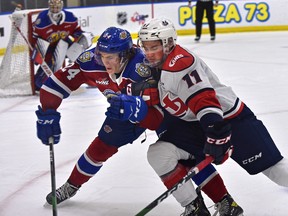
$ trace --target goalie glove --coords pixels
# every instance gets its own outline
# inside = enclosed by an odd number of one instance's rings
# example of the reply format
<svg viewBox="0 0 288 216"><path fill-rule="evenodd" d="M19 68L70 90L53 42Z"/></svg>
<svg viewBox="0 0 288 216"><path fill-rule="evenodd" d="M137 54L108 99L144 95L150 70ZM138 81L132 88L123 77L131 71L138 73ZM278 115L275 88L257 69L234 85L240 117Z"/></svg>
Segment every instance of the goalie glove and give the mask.
<svg viewBox="0 0 288 216"><path fill-rule="evenodd" d="M32 52L31 59L37 67L38 64L42 64L43 60L43 58L41 54L38 50L37 48L34 48Z"/></svg>
<svg viewBox="0 0 288 216"><path fill-rule="evenodd" d="M146 103L149 107L154 105L158 105L160 102L159 98L158 83L156 80L152 79L147 79L147 80L137 83L131 83L127 85L127 86L122 92L128 95L139 96L143 97L142 98Z"/></svg>
<svg viewBox="0 0 288 216"><path fill-rule="evenodd" d="M88 48L92 45L92 41L94 37L94 35L90 32L83 32L81 36L80 36L76 42L77 43L81 45L84 49L84 50Z"/></svg>
<svg viewBox="0 0 288 216"><path fill-rule="evenodd" d="M60 117L61 119L60 113L55 110L51 109L49 109L44 112L41 107L42 106L38 106L38 110L35 112L38 118L37 123L37 137L41 140L43 144L48 145L49 145L49 138L52 137L54 138L54 144L56 144L59 142L60 138L61 131L60 126Z"/></svg>
<svg viewBox="0 0 288 216"><path fill-rule="evenodd" d="M78 40L71 45L67 51L66 55L70 60L74 62L80 55L83 52L92 45L92 41L94 36L92 33L88 32L84 32L78 39Z"/></svg>
<svg viewBox="0 0 288 216"><path fill-rule="evenodd" d="M208 126L208 127L206 131L206 142L204 148L204 153L208 156L212 156L214 159L213 163L217 165L224 163L231 155L233 151L233 147L230 140L231 138L231 125L224 121L220 121L222 122L215 122L214 125Z"/></svg>
<svg viewBox="0 0 288 216"><path fill-rule="evenodd" d="M111 118L116 119L123 121L129 120L133 123L135 123L139 122L144 119L148 111L148 108L146 104L141 97L137 96L131 96L123 94L120 94L120 95L108 98L108 102L110 103L110 108L109 106L106 113L106 116Z"/></svg>

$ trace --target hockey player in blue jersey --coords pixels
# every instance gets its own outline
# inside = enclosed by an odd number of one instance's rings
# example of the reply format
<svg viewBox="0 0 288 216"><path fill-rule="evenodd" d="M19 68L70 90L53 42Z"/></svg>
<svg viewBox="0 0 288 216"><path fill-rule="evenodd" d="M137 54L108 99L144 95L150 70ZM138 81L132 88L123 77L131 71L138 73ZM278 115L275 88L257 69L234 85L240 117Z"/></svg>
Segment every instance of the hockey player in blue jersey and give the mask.
<svg viewBox="0 0 288 216"><path fill-rule="evenodd" d="M69 97L72 91L76 90L84 83L92 81L96 83L98 89L108 98L117 94L131 82L139 82L148 78L151 76L151 71L147 66L143 64L144 55L140 48L133 45L131 36L128 31L114 27L110 27L105 30L98 40L96 47L86 51L73 63L62 69L54 73L42 86L40 90L40 97L41 105L36 112L38 118L37 125L37 134L42 143L47 144L50 136L54 137L55 145L59 142L61 132L60 127L60 113L56 111L64 99ZM152 105L153 98L145 98L145 102L140 96L135 101L133 97L129 98L126 94L121 99L129 102L129 107L133 107L129 114L123 116L122 121L117 120L107 117L98 133L87 149L81 156L77 162L70 176L65 184L57 189L57 202L58 204L74 195L80 187L98 172L107 159L116 153L121 146L131 143L135 140L148 128L152 130L156 129L159 125L154 125L144 119L143 118ZM162 115L157 112L148 118L162 118ZM54 123L50 125L43 125L41 122L48 119ZM52 204L52 198L50 193L46 198L48 203ZM137 107L140 112L136 115L134 113ZM156 97L158 100L158 92Z"/></svg>
<svg viewBox="0 0 288 216"><path fill-rule="evenodd" d="M40 100L42 106L36 112L38 118L37 129L38 136L44 144L48 144L49 137L53 135L55 144L59 142L61 132L60 127L60 113L56 111L63 99L69 97L70 93L75 90L82 84L88 81L94 80L98 88L108 99L110 95L120 94L123 89L134 92L138 91L137 95L142 95L143 100L138 97L136 101L133 96L123 95L113 97L109 100L111 104L118 104L124 112L117 114L118 120L110 118L118 109L114 107L108 108L107 115L111 116L106 118L97 136L81 156L75 165L66 183L57 189L57 202L58 204L75 195L79 188L99 171L105 162L116 153L121 146L132 143L144 132L146 128L153 130L158 128L162 118L162 112L154 108L159 102L158 91L156 86L144 88L140 87L135 89L129 89L131 83L140 83L151 76L151 70L143 62L144 56L140 48L133 46L132 39L129 33L125 30L113 27L110 27L104 31L98 40L96 47L86 51L74 63L55 73L45 82L40 91ZM216 199L225 195L227 190L220 176L217 172L213 172L213 176L207 184L215 188L207 192L209 196ZM208 212L201 196L197 197L192 196L192 200L196 199L194 204L204 209L202 211ZM48 119L49 121L54 120L53 125L42 125L41 122ZM48 203L52 204L52 194L50 193L46 198ZM121 104L128 104L128 106L122 107ZM136 116L136 110L139 111Z"/></svg>

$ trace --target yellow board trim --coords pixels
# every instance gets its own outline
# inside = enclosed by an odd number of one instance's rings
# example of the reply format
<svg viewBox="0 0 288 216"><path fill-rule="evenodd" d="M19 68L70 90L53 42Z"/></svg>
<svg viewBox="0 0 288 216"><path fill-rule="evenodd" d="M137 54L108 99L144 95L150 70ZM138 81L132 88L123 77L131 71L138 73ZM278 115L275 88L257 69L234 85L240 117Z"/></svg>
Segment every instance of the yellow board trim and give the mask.
<svg viewBox="0 0 288 216"><path fill-rule="evenodd" d="M273 31L288 31L288 25L270 26L256 26L238 27L233 27L217 28L217 24L216 27L216 34L227 33L231 33L250 32L254 32ZM182 30L177 30L177 34L180 36L181 35L195 35L195 29L184 29ZM209 34L209 30L208 28L204 28L203 30L202 28L202 34ZM131 35L133 39L137 39L138 36L137 33L135 33Z"/></svg>
<svg viewBox="0 0 288 216"><path fill-rule="evenodd" d="M270 26L256 26L236 27L231 27L221 28L217 28L217 24L216 26L216 32L217 34L226 33L231 33L250 32L277 31L288 31L288 25ZM195 35L195 29L186 29L182 30L177 30L177 34L180 35ZM4 48L0 48L0 56L4 55L6 51L6 49ZM204 28L202 31L203 34L207 34L209 33L209 29L208 28ZM137 33L132 33L131 35L133 39L137 39L138 35ZM93 43L97 43L96 42L99 37L100 36L96 36L93 40ZM23 51L23 48L21 48L17 51Z"/></svg>

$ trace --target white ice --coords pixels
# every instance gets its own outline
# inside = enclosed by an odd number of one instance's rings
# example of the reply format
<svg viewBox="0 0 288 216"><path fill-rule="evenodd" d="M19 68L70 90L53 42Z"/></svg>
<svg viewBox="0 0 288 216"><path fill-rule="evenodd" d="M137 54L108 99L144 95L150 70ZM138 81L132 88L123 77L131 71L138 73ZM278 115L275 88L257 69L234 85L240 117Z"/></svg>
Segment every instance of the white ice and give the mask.
<svg viewBox="0 0 288 216"><path fill-rule="evenodd" d="M201 56L225 84L232 86L235 91L248 105L266 125L282 154L288 156L288 145L287 141L288 123L288 32L259 32L254 33L218 34L215 42L210 42L208 35L202 36L200 43L195 43L192 36L179 37L178 42ZM0 122L1 126L0 135L0 216L45 216L52 215L52 209L44 206L46 194L51 190L49 155L49 148L41 143L36 136L36 120L35 111L39 102L39 96L29 96L0 99ZM140 143L145 138L144 134L135 142L120 148L119 152L105 163L101 171L80 189L76 196L57 207L59 216L131 216L136 214L166 190L157 176L147 162L146 153L148 146L157 139L153 132L148 130L146 143ZM60 143L55 145L56 175L56 183L59 187L65 182L78 158L98 133L99 128L102 124L107 103L103 96L95 89L87 89L83 87L69 98L64 101L59 110L62 114L61 125L63 131ZM216 167L223 177L229 191L245 212L245 216L288 216L288 189L278 186L261 174L251 176L230 159L224 164ZM180 215L183 209L171 195L146 215L163 216L173 216ZM213 206L212 201L204 195L207 206ZM209 208L212 214L215 209Z"/></svg>

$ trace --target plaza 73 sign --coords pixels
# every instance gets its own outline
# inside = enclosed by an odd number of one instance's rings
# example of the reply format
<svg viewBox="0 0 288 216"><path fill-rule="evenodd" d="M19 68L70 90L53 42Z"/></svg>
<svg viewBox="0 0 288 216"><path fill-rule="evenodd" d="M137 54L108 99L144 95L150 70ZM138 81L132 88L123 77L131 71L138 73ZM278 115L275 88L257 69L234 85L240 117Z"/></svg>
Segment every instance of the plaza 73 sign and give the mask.
<svg viewBox="0 0 288 216"><path fill-rule="evenodd" d="M214 6L214 18L216 23L229 23L233 22L238 23L242 22L244 20L247 22L257 21L260 22L266 22L270 16L269 7L267 3L262 2L260 3L246 3L242 5L234 3L227 4L219 3L218 6ZM196 5L191 7L187 6L179 6L179 24L183 27L187 21L192 20L192 23L195 24L195 17ZM204 14L203 23L209 23L206 17Z"/></svg>

